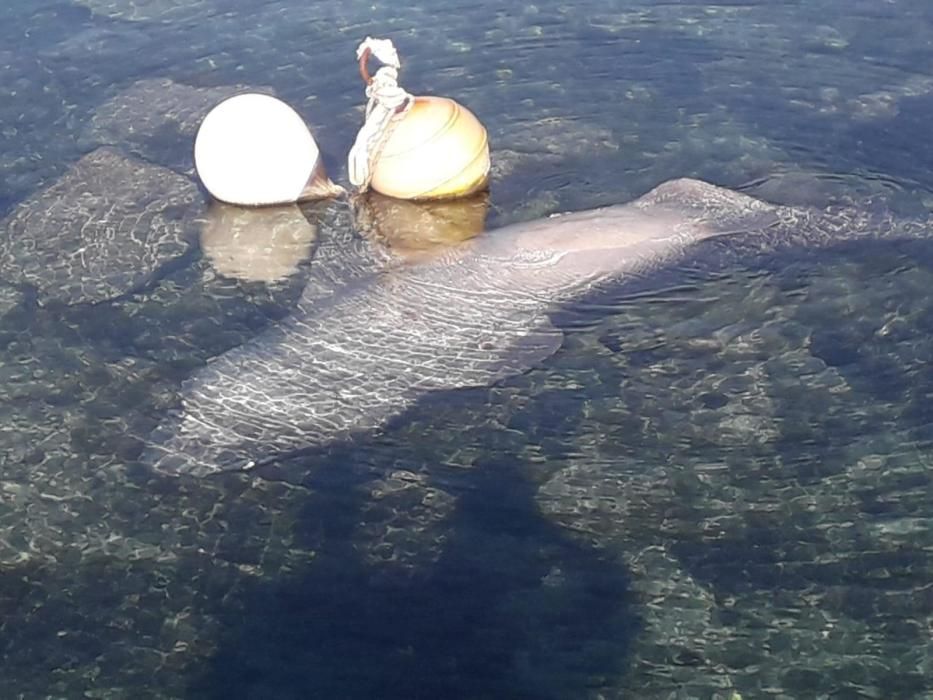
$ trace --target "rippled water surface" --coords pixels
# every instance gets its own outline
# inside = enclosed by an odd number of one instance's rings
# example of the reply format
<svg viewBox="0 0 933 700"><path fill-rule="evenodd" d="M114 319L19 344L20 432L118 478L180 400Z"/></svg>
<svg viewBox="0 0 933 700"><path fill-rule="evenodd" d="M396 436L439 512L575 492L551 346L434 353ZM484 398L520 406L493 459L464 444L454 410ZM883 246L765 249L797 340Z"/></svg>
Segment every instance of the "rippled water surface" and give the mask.
<svg viewBox="0 0 933 700"><path fill-rule="evenodd" d="M242 273L242 258L181 214L202 196L191 177L190 147L200 117L212 103L245 87L275 92L312 123L331 175L346 183L345 157L363 115L355 48L366 35L391 37L403 56L402 83L413 93L449 95L470 107L487 126L493 150L489 225L631 200L666 179L693 176L779 203L807 206L847 205L925 221L932 205L933 6L925 0L836 0L731 2L606 0L540 4L130 0L9 0L0 10L0 559L0 697L12 698L933 698L933 411L933 237L846 243L733 261L713 273L685 270L676 280L587 307L575 316L562 348L544 366L493 386L428 396L377 436L361 436L276 465L264 475L234 473L201 480L158 476L138 461L145 437L178 402L181 383L201 366L287 317L301 293L327 295L348 255L369 259L344 203L304 206L271 267L276 283ZM109 244L64 258L87 199L133 190L140 211L114 212ZM154 217L172 221L158 241L139 234ZM236 215L213 209L204 216L225 223Z"/></svg>

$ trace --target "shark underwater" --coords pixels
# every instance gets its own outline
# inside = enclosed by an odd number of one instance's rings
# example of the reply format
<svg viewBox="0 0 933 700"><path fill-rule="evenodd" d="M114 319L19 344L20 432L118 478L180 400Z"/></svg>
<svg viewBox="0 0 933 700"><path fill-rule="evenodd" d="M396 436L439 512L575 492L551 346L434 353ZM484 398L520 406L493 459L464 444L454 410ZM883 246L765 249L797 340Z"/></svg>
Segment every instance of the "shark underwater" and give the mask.
<svg viewBox="0 0 933 700"><path fill-rule="evenodd" d="M642 280L688 256L691 248L705 239L727 236L738 246L765 253L786 246L823 246L846 238L916 236L928 227L927 221L903 220L873 209L839 207L824 209L780 206L698 180L680 179L666 182L630 203L505 226L456 246L427 261L385 269L347 284L327 299L300 303L292 316L244 344L215 358L182 384L180 408L153 430L140 461L166 474L200 476L253 467L379 429L428 392L489 384L532 368L560 348L563 333L552 323L553 313L602 286Z"/></svg>

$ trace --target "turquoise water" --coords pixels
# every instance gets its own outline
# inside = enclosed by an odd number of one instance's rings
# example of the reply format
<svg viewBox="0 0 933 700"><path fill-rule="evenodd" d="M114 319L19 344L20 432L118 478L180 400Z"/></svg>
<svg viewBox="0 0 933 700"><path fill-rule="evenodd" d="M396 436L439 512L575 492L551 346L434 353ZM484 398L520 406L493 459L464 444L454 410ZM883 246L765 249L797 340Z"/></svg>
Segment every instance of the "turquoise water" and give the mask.
<svg viewBox="0 0 933 700"><path fill-rule="evenodd" d="M263 477L235 473L201 481L157 476L136 461L144 437L177 402L181 382L208 361L287 316L306 284L328 286L327 270L353 238L345 206L309 205L302 212L317 229L317 247L286 280L270 284L225 275L206 245L193 245L102 302L62 304L51 281L21 278L7 261L0 270L0 695L13 698L491 698L933 698L931 439L933 252L929 241L865 242L746 260L584 311L558 354L543 367L490 388L446 393L423 401L382 433L278 464ZM718 3L433 4L87 0L79 3L13 1L1 9L0 210L5 218L61 180L80 157L100 145L188 176L196 106L241 85L275 91L311 121L333 178L346 183L345 156L362 116L354 48L367 35L392 37L404 58L403 83L411 92L450 95L470 107L487 126L494 152L489 225L629 200L668 178L693 176L789 205L883 204L902 217L926 217L933 201L928 115L933 104L933 58L927 43L933 8L921 0ZM54 241L61 226L25 230Z"/></svg>

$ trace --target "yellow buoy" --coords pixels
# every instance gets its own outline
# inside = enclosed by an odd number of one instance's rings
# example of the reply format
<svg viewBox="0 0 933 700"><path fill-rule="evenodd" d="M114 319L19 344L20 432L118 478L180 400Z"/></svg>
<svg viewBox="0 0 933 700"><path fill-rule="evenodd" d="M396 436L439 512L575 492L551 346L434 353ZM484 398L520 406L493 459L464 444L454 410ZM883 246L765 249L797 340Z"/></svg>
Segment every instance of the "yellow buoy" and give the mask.
<svg viewBox="0 0 933 700"><path fill-rule="evenodd" d="M490 168L489 144L486 130L471 111L449 98L429 96L412 96L397 84L400 62L391 41L367 38L357 50L360 73L366 85L367 103L366 118L348 158L350 179L363 193L369 187L382 194L400 199L430 200L467 196L487 188ZM367 62L373 54L384 64L373 77L369 74Z"/></svg>
<svg viewBox="0 0 933 700"><path fill-rule="evenodd" d="M395 124L373 167L371 186L376 192L402 199L434 199L464 196L478 192L487 186L490 167L490 156L486 130L472 112L453 100L441 97L418 96L404 117Z"/></svg>

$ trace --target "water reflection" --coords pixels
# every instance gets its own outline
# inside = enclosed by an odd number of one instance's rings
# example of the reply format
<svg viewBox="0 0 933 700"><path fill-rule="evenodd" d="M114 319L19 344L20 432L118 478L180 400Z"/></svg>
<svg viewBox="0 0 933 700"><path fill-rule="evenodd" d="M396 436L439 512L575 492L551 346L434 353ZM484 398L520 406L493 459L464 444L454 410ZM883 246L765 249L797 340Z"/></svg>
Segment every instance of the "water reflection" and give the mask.
<svg viewBox="0 0 933 700"><path fill-rule="evenodd" d="M277 282L295 273L301 264L310 258L317 236L317 229L296 205L258 208L245 208L214 201L208 208L206 219L201 229L200 242L202 250L214 269L222 275L250 282Z"/></svg>
<svg viewBox="0 0 933 700"><path fill-rule="evenodd" d="M397 199L371 191L352 199L356 225L360 230L404 259L412 261L428 259L448 248L478 235L484 230L486 218L489 210L489 193L483 192L466 198L419 202Z"/></svg>

